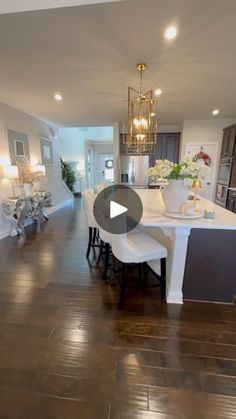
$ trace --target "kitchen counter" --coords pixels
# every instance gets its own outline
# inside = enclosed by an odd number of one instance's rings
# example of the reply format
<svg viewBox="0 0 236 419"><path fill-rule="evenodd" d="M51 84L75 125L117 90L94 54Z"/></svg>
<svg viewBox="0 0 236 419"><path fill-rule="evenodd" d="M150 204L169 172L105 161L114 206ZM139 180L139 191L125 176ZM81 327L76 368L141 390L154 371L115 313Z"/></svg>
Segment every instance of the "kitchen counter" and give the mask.
<svg viewBox="0 0 236 419"><path fill-rule="evenodd" d="M186 279L185 267L188 268L188 275L191 276L191 266L188 265L191 258L193 265L197 259L197 255L201 253L202 261L200 272L206 278L214 271L213 267L221 263L219 270L222 274L219 280L225 286L224 281L225 279L222 264L235 265L236 249L235 256L229 260L220 260L217 256L223 254L219 247L228 248L230 255L236 248L236 215L210 201L200 198L197 202L197 209L200 211L207 209L215 210L215 220L207 220L202 218L193 220L191 219L176 219L168 217L163 213L165 212L160 190L136 190L142 200L144 210L140 225L149 232L149 234L154 236L168 248L167 273L167 292L166 297L168 303L183 304L183 286ZM195 254L187 255L190 233L197 230L201 235L200 239L198 234L198 243L191 247L195 249ZM206 247L210 230L217 239L217 243L213 242L219 246L217 252L211 252L211 249ZM204 260L211 258L211 266L208 272L204 272ZM231 275L233 281L235 278L235 293L236 291L236 273L235 267ZM201 241L205 246L205 256L201 251ZM201 286L199 282L198 287L204 287L204 280ZM209 278L210 281L214 281L214 278ZM186 296L190 298L194 299L194 295L191 297Z"/></svg>

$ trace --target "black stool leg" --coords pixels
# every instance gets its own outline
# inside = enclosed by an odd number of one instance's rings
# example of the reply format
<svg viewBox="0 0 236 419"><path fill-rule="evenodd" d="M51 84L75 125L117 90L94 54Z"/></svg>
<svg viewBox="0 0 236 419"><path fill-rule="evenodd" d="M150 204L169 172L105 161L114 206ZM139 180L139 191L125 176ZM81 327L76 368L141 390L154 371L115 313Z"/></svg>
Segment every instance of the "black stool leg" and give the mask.
<svg viewBox="0 0 236 419"><path fill-rule="evenodd" d="M166 258L162 258L160 261L161 265L161 274L160 278L161 292L161 297L164 301L166 298Z"/></svg>
<svg viewBox="0 0 236 419"><path fill-rule="evenodd" d="M138 277L140 285L142 284L143 278L143 265L144 264L140 263L138 265Z"/></svg>
<svg viewBox="0 0 236 419"><path fill-rule="evenodd" d="M90 253L92 241L92 227L89 227L89 236L88 245L87 249L86 258L88 258Z"/></svg>
<svg viewBox="0 0 236 419"><path fill-rule="evenodd" d="M120 310L123 307L125 299L126 285L126 264L123 264L122 269L122 273L121 286L119 302L119 304L118 306Z"/></svg>
<svg viewBox="0 0 236 419"><path fill-rule="evenodd" d="M98 256L97 263L95 264L99 265L102 258L103 250L104 246L104 242L100 239L99 255Z"/></svg>
<svg viewBox="0 0 236 419"><path fill-rule="evenodd" d="M109 262L109 252L110 248L109 243L105 243L105 260L104 262L105 264L103 276L103 280L106 280L107 278L107 274Z"/></svg>
<svg viewBox="0 0 236 419"><path fill-rule="evenodd" d="M143 291L145 291L147 287L147 276L148 266L146 262L144 262L143 265L143 272L142 285Z"/></svg>
<svg viewBox="0 0 236 419"><path fill-rule="evenodd" d="M97 229L95 228L93 228L93 236L92 243L95 244L97 233Z"/></svg>

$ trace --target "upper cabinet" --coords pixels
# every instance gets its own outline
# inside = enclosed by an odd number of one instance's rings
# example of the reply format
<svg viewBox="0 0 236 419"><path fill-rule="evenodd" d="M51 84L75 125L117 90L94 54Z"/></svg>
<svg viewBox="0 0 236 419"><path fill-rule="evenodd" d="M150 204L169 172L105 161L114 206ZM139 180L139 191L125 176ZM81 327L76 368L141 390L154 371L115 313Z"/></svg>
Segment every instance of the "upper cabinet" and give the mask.
<svg viewBox="0 0 236 419"><path fill-rule="evenodd" d="M161 133L157 134L157 140L154 149L154 154L150 155L149 160L150 167L151 166L155 164L155 160L162 159L166 159L176 163L179 161L180 136L180 133Z"/></svg>
<svg viewBox="0 0 236 419"><path fill-rule="evenodd" d="M154 153L149 156L149 164L154 165L156 159L167 159L175 163L179 161L180 136L180 133L158 133L156 136L156 143L154 147ZM124 138L123 134L120 134L120 155L129 154L134 154L132 153L127 153L126 146L124 143Z"/></svg>
<svg viewBox="0 0 236 419"><path fill-rule="evenodd" d="M224 207L226 206L230 211L236 212L236 205L235 192L230 192L229 188L231 187L236 188L236 125L231 125L233 126L228 127L223 130L223 135L221 152L218 173L216 193L216 203Z"/></svg>
<svg viewBox="0 0 236 419"><path fill-rule="evenodd" d="M179 161L179 157L180 137L180 133L163 133L157 135L157 142L155 146L155 159L166 159L176 163Z"/></svg>
<svg viewBox="0 0 236 419"><path fill-rule="evenodd" d="M223 134L222 146L221 153L221 159L233 157L234 153L235 146L236 128L236 126L234 125L224 129Z"/></svg>

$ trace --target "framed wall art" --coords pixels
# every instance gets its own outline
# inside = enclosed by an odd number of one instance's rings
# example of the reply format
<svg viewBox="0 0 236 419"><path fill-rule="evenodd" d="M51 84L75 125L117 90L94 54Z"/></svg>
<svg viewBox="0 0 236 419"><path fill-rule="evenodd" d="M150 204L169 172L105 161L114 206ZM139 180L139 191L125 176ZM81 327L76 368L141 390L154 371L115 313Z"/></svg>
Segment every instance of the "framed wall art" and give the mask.
<svg viewBox="0 0 236 419"><path fill-rule="evenodd" d="M47 138L42 138L41 136L40 140L41 154L42 164L45 165L49 165L53 164L53 152L52 141L51 141Z"/></svg>
<svg viewBox="0 0 236 419"><path fill-rule="evenodd" d="M9 151L11 163L13 165L25 165L30 164L30 156L28 139L28 135L14 130L8 129L7 132L9 147Z"/></svg>
<svg viewBox="0 0 236 419"><path fill-rule="evenodd" d="M217 165L217 157L218 143L199 143L198 144L194 143L186 143L186 155L190 157L194 161L202 160L210 168L206 176L204 181L202 183L202 188L199 193L204 197L209 200L213 200L214 196L215 184Z"/></svg>

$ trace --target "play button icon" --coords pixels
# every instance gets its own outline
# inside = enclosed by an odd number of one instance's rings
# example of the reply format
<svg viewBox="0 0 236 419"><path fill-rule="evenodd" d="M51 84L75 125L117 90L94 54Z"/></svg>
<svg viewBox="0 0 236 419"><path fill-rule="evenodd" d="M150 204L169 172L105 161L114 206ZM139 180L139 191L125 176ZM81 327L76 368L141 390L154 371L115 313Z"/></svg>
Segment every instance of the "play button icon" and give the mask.
<svg viewBox="0 0 236 419"><path fill-rule="evenodd" d="M124 206L117 203L113 201L111 201L110 204L110 217L111 219L116 217L128 211L128 208L124 207Z"/></svg>
<svg viewBox="0 0 236 419"><path fill-rule="evenodd" d="M97 196L94 203L93 212L98 226L104 230L112 234L124 234L134 229L139 223L143 212L143 208L141 200L138 194L133 189L123 185L112 185L101 191Z"/></svg>

